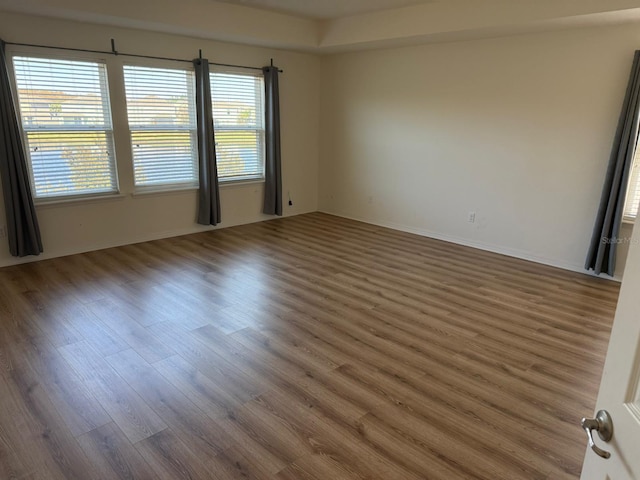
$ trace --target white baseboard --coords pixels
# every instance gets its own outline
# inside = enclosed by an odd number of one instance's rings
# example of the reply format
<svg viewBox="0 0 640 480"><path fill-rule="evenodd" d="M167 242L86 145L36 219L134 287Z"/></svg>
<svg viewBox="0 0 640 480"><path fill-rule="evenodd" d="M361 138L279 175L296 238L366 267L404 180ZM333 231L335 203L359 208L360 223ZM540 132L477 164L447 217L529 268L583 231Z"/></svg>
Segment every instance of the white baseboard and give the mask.
<svg viewBox="0 0 640 480"><path fill-rule="evenodd" d="M239 222L224 224L220 224L214 227L200 226L195 223L192 227L150 233L131 237L121 241L99 242L72 248L59 250L54 252L45 252L39 256L13 257L0 261L0 268L15 265L34 262L105 249L163 239L198 233L254 223L273 220L284 217L266 217L247 222ZM294 216L311 212L302 212L289 216Z"/></svg>
<svg viewBox="0 0 640 480"><path fill-rule="evenodd" d="M530 261L590 276L595 276L592 272L584 270L584 266L533 255L528 252L466 239L425 229L389 222L382 222L367 218L355 216L328 210L318 210L324 213L383 227L414 234L512 257ZM129 238L123 241L100 242L79 247L65 249L51 253L46 252L38 256L31 256L19 258L14 257L0 262L1 267L33 262L121 246L209 231L241 225L273 220L281 217L267 217L248 222L240 222L220 225L215 227L194 226L187 228L150 233ZM597 278L604 278L620 282L621 278L602 275ZM291 216L298 215L311 212L301 212Z"/></svg>
<svg viewBox="0 0 640 480"><path fill-rule="evenodd" d="M530 252L510 248L467 239L425 229L408 226L391 222L382 222L368 218L355 216L328 210L320 210L321 212L336 216L404 232L411 233L430 238L473 248L550 266L599 278L603 278L620 282L621 278L605 275L597 276L590 271L585 270L584 265L570 263L531 254Z"/></svg>

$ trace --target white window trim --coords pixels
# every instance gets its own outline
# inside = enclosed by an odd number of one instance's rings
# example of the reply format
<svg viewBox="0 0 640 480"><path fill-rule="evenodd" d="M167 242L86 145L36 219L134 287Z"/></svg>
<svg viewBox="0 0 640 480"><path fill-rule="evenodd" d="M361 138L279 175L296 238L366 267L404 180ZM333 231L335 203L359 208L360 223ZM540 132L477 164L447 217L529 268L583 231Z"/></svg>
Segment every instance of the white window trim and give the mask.
<svg viewBox="0 0 640 480"><path fill-rule="evenodd" d="M35 206L39 208L53 207L62 205L73 204L100 203L109 200L115 200L124 199L127 195L120 193L106 193L101 195L97 194L89 195L81 195L61 197L49 197L42 199L40 199L36 202L34 201Z"/></svg>
<svg viewBox="0 0 640 480"><path fill-rule="evenodd" d="M178 191L192 190L199 188L199 176L198 169L199 155L197 149L197 120L193 129L177 129L174 131L189 131L195 138L195 157L196 165L195 178L193 182L177 182L152 185L136 185L135 172L135 167L134 144L132 135L134 131L144 132L152 130L136 129L132 129L128 121L128 104L126 96L126 83L124 75L124 71L125 67L134 67L183 70L196 74L192 63L177 61L173 60L136 58L135 61L131 60L122 63L122 80L125 93L123 102L127 115L128 140L130 149L133 186L132 196L146 195L157 193L172 193ZM194 111L194 115L197 115L195 101L195 77L192 77L193 82L192 86L194 94L193 103Z"/></svg>
<svg viewBox="0 0 640 480"><path fill-rule="evenodd" d="M252 185L257 185L266 183L264 178L256 178L254 179L231 179L227 181L220 183L220 188L238 186L238 187Z"/></svg>
<svg viewBox="0 0 640 480"><path fill-rule="evenodd" d="M136 191L130 194L134 198L139 197L144 197L156 195L183 194L187 194L191 192L196 192L199 190L199 186L177 186L179 187L173 188L143 191ZM264 184L265 180L263 179L254 179L248 180L232 180L223 182L219 184L220 189L230 189L236 187L238 188Z"/></svg>
<svg viewBox="0 0 640 480"><path fill-rule="evenodd" d="M113 109L111 99L111 88L109 80L109 63L106 56L95 53L34 47L35 46L7 45L5 52L7 60L7 68L13 100L16 107L16 113L28 165L28 173L34 205L43 206L88 201L88 202L123 197L120 190L120 175L118 169L117 150L113 119ZM29 131L24 129L16 76L14 66L14 57L24 57L59 60L94 62L104 65L105 71L105 92L109 107L108 112L110 119L111 127L109 131L112 149L114 177L114 191L80 193L72 195L37 196L30 152L26 148L29 144L27 136Z"/></svg>
<svg viewBox="0 0 640 480"><path fill-rule="evenodd" d="M637 211L635 216L629 215L626 214L629 204L632 204L634 197L639 193L640 187L640 150L636 149L633 163L629 172L629 184L627 185L627 189L624 207L623 223L633 224L634 223L639 212ZM635 178L635 184L633 183Z"/></svg>
<svg viewBox="0 0 640 480"><path fill-rule="evenodd" d="M236 177L228 178L217 177L220 187L227 185L238 185L256 183L264 183L265 179L266 153L266 130L265 119L262 117L263 129L253 128L249 128L245 129L263 132L262 153L262 172L258 175L241 178ZM264 76L261 71L236 67L210 65L210 75L215 74L226 74L243 75L262 78L264 83ZM262 112L264 118L265 110L265 93L263 88L261 92ZM226 129L217 127L215 131L223 131ZM229 128L230 131L237 130L237 128ZM212 105L213 107L213 98Z"/></svg>
<svg viewBox="0 0 640 480"><path fill-rule="evenodd" d="M131 152L133 147L128 122L123 128L129 135L123 134L122 120L114 125L114 115L121 119L121 111L127 112L126 95L121 98L112 95L124 88L124 65L158 68L169 68L191 70L189 62L177 62L172 60L135 58L135 61L125 61L121 58L97 52L86 52L18 45L6 45L7 65L14 101L16 105L20 131L26 146L26 134L24 130L20 111L17 85L13 63L13 57L20 56L48 59L85 61L104 64L107 70L106 88L109 104L109 114L111 118L111 139L113 143L113 163L116 190L112 192L92 193L64 196L34 197L34 204L39 208L53 208L70 204L79 204L120 200L127 197L143 197L149 195L163 195L197 191L200 185L186 184L173 184L160 187L135 187L133 176L133 154L128 158L123 155L124 163L116 156L117 152L128 148ZM266 158L265 146L263 141L262 162L263 170L260 175L252 178L219 178L219 186L223 190L264 184L265 180L264 170ZM246 75L263 78L262 71L212 65L209 72ZM124 178L121 171L131 169L131 180L126 182L128 192L121 192L121 180L130 178L128 173ZM30 156L28 172L31 185L35 192ZM120 77L114 83L117 90L112 90L110 79L114 79ZM263 89L261 100L264 114L265 99ZM266 139L266 132L263 127L264 134ZM128 147L123 144L128 141Z"/></svg>

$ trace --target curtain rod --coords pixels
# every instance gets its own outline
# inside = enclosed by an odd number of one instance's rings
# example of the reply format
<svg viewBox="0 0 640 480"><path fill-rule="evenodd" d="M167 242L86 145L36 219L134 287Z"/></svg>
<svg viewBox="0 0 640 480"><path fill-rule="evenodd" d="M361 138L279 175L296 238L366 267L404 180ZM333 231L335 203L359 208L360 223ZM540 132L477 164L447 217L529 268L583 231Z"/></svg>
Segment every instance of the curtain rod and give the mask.
<svg viewBox="0 0 640 480"><path fill-rule="evenodd" d="M11 45L20 46L41 48L90 53L104 54L118 56L122 56L140 58L181 62L192 63L192 60L165 57L133 54L123 53L116 50L115 45L115 40L111 39L112 51L101 50L81 49L77 48L59 47L45 45L10 42L3 42L7 45ZM212 65L237 68L256 70L262 71L262 67L257 67L240 65L209 62ZM202 58L202 50L199 50L199 58ZM271 65L273 68L273 59L271 59ZM283 70L279 69L279 73L283 73Z"/></svg>

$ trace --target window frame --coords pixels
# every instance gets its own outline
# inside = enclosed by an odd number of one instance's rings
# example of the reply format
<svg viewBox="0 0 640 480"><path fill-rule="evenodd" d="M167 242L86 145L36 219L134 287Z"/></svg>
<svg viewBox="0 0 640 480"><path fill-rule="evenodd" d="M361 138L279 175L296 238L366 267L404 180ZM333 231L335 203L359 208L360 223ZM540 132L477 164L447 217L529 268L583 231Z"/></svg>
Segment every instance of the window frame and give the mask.
<svg viewBox="0 0 640 480"><path fill-rule="evenodd" d="M139 196L195 190L200 189L199 168L196 172L197 183L179 183L148 187L139 187L135 185L133 146L128 120L128 112L124 74L124 66L131 66L191 70L191 64L168 59L144 58L137 58L133 61L127 61L122 57L114 57L105 52L77 51L44 47L21 45L6 45L7 67L20 130L26 150L29 144L20 104L14 61L14 57L88 62L100 64L105 73L103 95L106 100L108 110L109 130L101 130L109 135L110 147L110 166L113 176L113 190L101 192L93 191L56 195L36 196L34 172L30 151L25 151L29 181L32 188L35 206L53 206L59 204L82 203L122 198L126 196ZM264 77L261 71L248 71L243 68L211 65L210 75L229 74L260 78L259 98L261 113L260 126L257 130L261 136L259 158L261 173L254 176L224 178L219 176L219 185L221 189L248 184L264 183L265 179L266 145ZM195 158L199 161L196 142Z"/></svg>
<svg viewBox="0 0 640 480"><path fill-rule="evenodd" d="M199 163L197 119L195 73L193 65L186 62L178 62L170 60L142 59L122 62L121 76L123 91L123 103L126 114L128 138L131 164L130 166L133 195L138 195L187 190L197 190L200 184L198 163ZM136 166L133 137L133 132L150 132L154 129L132 129L129 119L129 104L127 96L125 70L127 67L140 68L174 70L183 70L189 72L191 81L190 90L193 95L189 102L189 107L193 107L193 128L188 130L184 129L174 131L189 131L192 149L192 157L194 161L194 180L187 182L175 182L152 185L136 185L135 170Z"/></svg>
<svg viewBox="0 0 640 480"><path fill-rule="evenodd" d="M67 203L88 200L121 197L120 180L120 174L118 166L117 147L115 128L113 119L112 88L110 81L110 65L108 59L103 55L80 52L13 45L7 45L6 49L7 67L13 99L16 106L16 113L23 142L27 163L27 167L34 205L42 205L60 203ZM105 133L107 144L110 148L109 154L113 180L113 189L108 191L89 191L82 193L77 193L57 195L37 195L34 171L28 137L29 132L47 132L47 128L31 129L25 129L25 124L14 62L16 57L20 57L47 60L95 63L101 65L104 70L104 89L101 93L106 100L107 110L105 114L109 121L109 129L95 131ZM82 130L69 129L60 131L78 132Z"/></svg>
<svg viewBox="0 0 640 480"><path fill-rule="evenodd" d="M635 153L633 162L630 169L628 182L623 212L623 223L634 224L640 210L640 205L637 209L635 215L627 215L627 211L630 203L632 203L634 195L631 193L638 191L640 195L640 142L638 142Z"/></svg>
<svg viewBox="0 0 640 480"><path fill-rule="evenodd" d="M245 130L258 132L261 137L259 154L260 158L261 171L260 174L238 177L220 177L220 162L218 154L218 141L214 140L216 147L216 159L218 167L218 182L221 187L235 185L258 183L265 183L266 149L265 101L264 74L260 71L252 71L242 68L237 68L224 66L210 65L211 100L212 108L212 115L214 123L214 137L219 128L215 124L213 90L213 79L216 74L241 75L260 79L261 85L259 93L260 109L261 114L260 121L261 128L249 128L245 129L237 128L221 129L229 131Z"/></svg>

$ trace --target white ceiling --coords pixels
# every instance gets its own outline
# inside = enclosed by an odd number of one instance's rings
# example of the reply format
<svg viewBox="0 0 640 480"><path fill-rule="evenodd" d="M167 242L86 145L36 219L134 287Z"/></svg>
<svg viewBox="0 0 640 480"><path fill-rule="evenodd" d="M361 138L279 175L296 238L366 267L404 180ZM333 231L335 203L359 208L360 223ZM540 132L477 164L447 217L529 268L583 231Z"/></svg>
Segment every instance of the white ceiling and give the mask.
<svg viewBox="0 0 640 480"><path fill-rule="evenodd" d="M216 0L221 2L241 5L315 19L331 19L353 15L414 5L433 3L439 0Z"/></svg>

